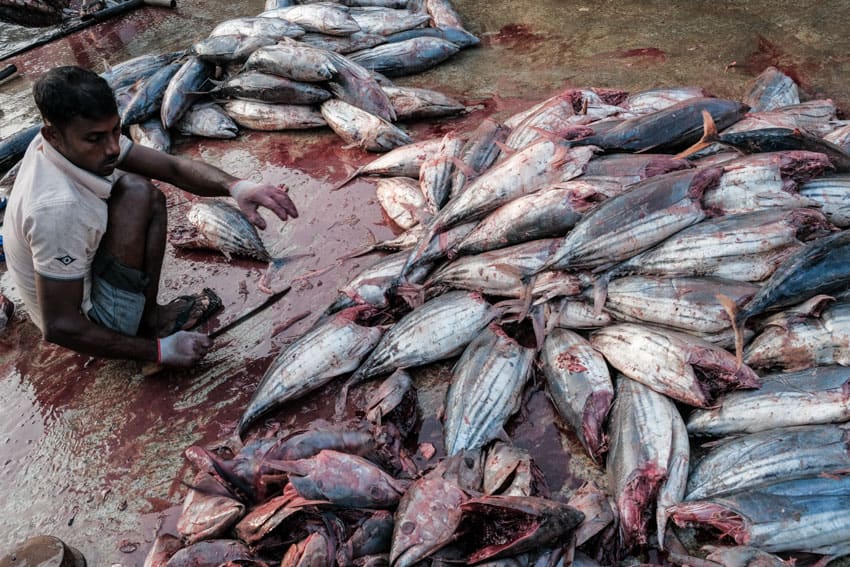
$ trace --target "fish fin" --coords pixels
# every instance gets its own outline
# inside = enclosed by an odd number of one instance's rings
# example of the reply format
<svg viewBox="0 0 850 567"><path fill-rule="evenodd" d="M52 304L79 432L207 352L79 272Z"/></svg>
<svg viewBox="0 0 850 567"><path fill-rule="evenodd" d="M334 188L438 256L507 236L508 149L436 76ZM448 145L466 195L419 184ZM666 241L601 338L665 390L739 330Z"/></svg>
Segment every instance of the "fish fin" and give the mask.
<svg viewBox="0 0 850 567"><path fill-rule="evenodd" d="M334 406L334 421L339 422L343 420L348 400L348 394L351 387L357 384L361 381L361 376L358 369L342 385L338 394L337 395Z"/></svg>
<svg viewBox="0 0 850 567"><path fill-rule="evenodd" d="M544 304L540 304L532 308L531 316L532 326L535 335L536 349L539 353L542 349L543 345L547 333L545 316L544 311Z"/></svg>
<svg viewBox="0 0 850 567"><path fill-rule="evenodd" d="M349 183L359 175L362 171L363 167L358 167L350 173L340 182L333 186L329 191L334 192L342 188Z"/></svg>
<svg viewBox="0 0 850 567"><path fill-rule="evenodd" d="M593 284L593 313L594 317L599 317L602 313L607 297L608 287L613 274L612 272L607 272L595 280Z"/></svg>
<svg viewBox="0 0 850 567"><path fill-rule="evenodd" d="M408 273L414 265L424 254L431 241L437 234L441 228L438 224L435 223L431 225L411 252L401 270L400 275L402 282L406 281L406 277Z"/></svg>
<svg viewBox="0 0 850 567"><path fill-rule="evenodd" d="M425 302L425 298L426 286L409 282L397 285L394 291L395 295L405 301L411 308L415 308L421 305Z"/></svg>
<svg viewBox="0 0 850 567"><path fill-rule="evenodd" d="M461 159L456 156L451 156L450 159L455 167L460 171L468 178L472 178L477 176L478 172L468 164Z"/></svg>
<svg viewBox="0 0 850 567"><path fill-rule="evenodd" d="M503 142L499 141L495 141L494 144L499 148L501 153L506 157L510 157L518 152L509 146L508 146Z"/></svg>
<svg viewBox="0 0 850 567"><path fill-rule="evenodd" d="M270 335L270 339L285 331L290 327L296 323L306 318L311 315L312 311L304 311L274 326Z"/></svg>
<svg viewBox="0 0 850 567"><path fill-rule="evenodd" d="M225 257L228 262L231 262L232 260L232 256L230 252L222 249L221 252Z"/></svg>
<svg viewBox="0 0 850 567"><path fill-rule="evenodd" d="M272 291L269 285L283 268L285 266L292 261L298 259L315 255L312 253L305 253L303 254L295 254L291 256L274 258L269 261L267 268L257 285L259 290L271 295Z"/></svg>
<svg viewBox="0 0 850 567"><path fill-rule="evenodd" d="M719 138L716 126L712 116L707 110L702 110L703 122L703 135L699 141L689 148L680 153L675 156L677 158L686 158L717 142Z"/></svg>
<svg viewBox="0 0 850 567"><path fill-rule="evenodd" d="M723 294L714 295L729 316L733 330L735 341L735 348L737 368L740 369L743 365L743 333L741 327L737 321L738 312L738 308L735 302L729 297Z"/></svg>
<svg viewBox="0 0 850 567"><path fill-rule="evenodd" d="M589 103L589 102L588 98L584 97L582 97L582 103L580 111L577 113L580 115L586 116L588 111Z"/></svg>

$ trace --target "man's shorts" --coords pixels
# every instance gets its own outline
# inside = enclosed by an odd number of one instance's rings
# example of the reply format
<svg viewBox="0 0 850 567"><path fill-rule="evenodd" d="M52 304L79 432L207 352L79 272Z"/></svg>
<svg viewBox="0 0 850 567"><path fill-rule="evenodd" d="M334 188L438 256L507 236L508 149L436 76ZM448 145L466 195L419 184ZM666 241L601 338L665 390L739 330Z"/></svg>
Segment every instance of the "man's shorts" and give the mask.
<svg viewBox="0 0 850 567"><path fill-rule="evenodd" d="M148 277L141 271L125 266L112 256L98 253L95 257L92 268L92 281L90 295L92 306L88 313L89 319L102 326L132 337L137 334L145 306L144 290L148 283Z"/></svg>

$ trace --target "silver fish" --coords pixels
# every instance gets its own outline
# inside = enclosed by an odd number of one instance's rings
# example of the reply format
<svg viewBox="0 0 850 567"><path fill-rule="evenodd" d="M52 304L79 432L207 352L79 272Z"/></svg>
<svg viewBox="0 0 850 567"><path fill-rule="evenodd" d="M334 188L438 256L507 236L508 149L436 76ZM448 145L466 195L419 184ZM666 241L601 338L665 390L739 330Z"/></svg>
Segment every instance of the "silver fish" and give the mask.
<svg viewBox="0 0 850 567"><path fill-rule="evenodd" d="M712 527L739 544L752 545L763 551L774 553L781 552L803 552L834 556L850 554L850 523L846 511L850 503L850 496L821 496L814 494L793 497L776 495L754 490L693 502L686 502L673 507L669 513L678 526Z"/></svg>
<svg viewBox="0 0 850 567"><path fill-rule="evenodd" d="M669 515L668 508L678 504L684 499L688 477L690 457L690 446L687 428L680 414L677 410L672 416L672 439L670 457L667 466L667 475L658 493L656 515L657 535L659 547L662 551L665 547L665 536Z"/></svg>
<svg viewBox="0 0 850 567"><path fill-rule="evenodd" d="M732 547L723 546L705 545L701 549L707 552L706 559L717 563L724 567L793 567L794 560L787 561L754 547L741 545Z"/></svg>
<svg viewBox="0 0 850 567"><path fill-rule="evenodd" d="M382 88L387 94L396 112L397 120L408 120L448 116L460 113L466 108L462 103L439 92L427 89L410 87L386 86Z"/></svg>
<svg viewBox="0 0 850 567"><path fill-rule="evenodd" d="M417 74L439 64L456 54L460 49L456 44L438 37L417 37L402 41L384 44L365 50L349 54L351 60L370 70L378 72L389 77Z"/></svg>
<svg viewBox="0 0 850 567"><path fill-rule="evenodd" d="M558 243L556 239L541 239L472 256L461 257L445 265L428 278L424 285L429 291L446 289L464 289L494 296L519 298L530 292L535 299L545 292L545 299L558 295L577 295L588 282L581 275L565 274L558 272L548 272L542 275L528 287L527 281L552 254ZM552 293L557 288L560 293Z"/></svg>
<svg viewBox="0 0 850 567"><path fill-rule="evenodd" d="M687 423L688 431L694 435L724 436L740 433L753 433L783 427L841 422L850 420L850 369L839 366L824 366L791 373L770 374L762 377L762 386L757 390L726 393L717 408L692 411Z"/></svg>
<svg viewBox="0 0 850 567"><path fill-rule="evenodd" d="M844 366L850 366L850 302L842 301L827 307L819 317L802 317L794 314L786 320L778 320L774 317L761 333L756 336L744 351L744 362L753 368L789 371L801 370L815 366L838 364Z"/></svg>
<svg viewBox="0 0 850 567"><path fill-rule="evenodd" d="M167 87L173 77L182 66L178 63L172 63L164 66L151 76L143 81L123 109L121 115L122 125L126 126L146 121L159 115L161 104Z"/></svg>
<svg viewBox="0 0 850 567"><path fill-rule="evenodd" d="M347 36L334 36L316 33L308 33L298 39L299 41L311 46L342 54L346 54L373 47L386 42L387 38L381 35L359 31Z"/></svg>
<svg viewBox="0 0 850 567"><path fill-rule="evenodd" d="M412 143L410 136L392 124L379 117L341 100L333 99L323 102L321 112L328 125L344 140L348 143L372 152L385 152L402 145Z"/></svg>
<svg viewBox="0 0 850 567"><path fill-rule="evenodd" d="M566 329L556 328L547 333L540 356L540 362L546 381L548 394L561 418L569 424L594 461L602 463L602 456L607 449L607 438L604 428L614 397L614 389L605 359L581 336Z"/></svg>
<svg viewBox="0 0 850 567"><path fill-rule="evenodd" d="M480 294L460 291L455 291L444 294L425 303L403 317L388 331L380 343L352 376L351 383L355 384L359 381L397 369L417 366L451 357L459 353L499 314L498 310L483 299Z"/></svg>
<svg viewBox="0 0 850 567"><path fill-rule="evenodd" d="M605 198L591 189L586 191L581 187L573 188L568 181L564 184L557 184L532 194L519 197L501 206L481 221L452 252L459 255L475 254L540 238L556 237L565 235L591 206L596 201Z"/></svg>
<svg viewBox="0 0 850 567"><path fill-rule="evenodd" d="M385 36L421 26L429 22L430 18L428 14L417 13L406 10L402 10L380 7L359 7L350 9L351 17L356 21L362 31Z"/></svg>
<svg viewBox="0 0 850 567"><path fill-rule="evenodd" d="M610 488L616 500L619 513L619 533L622 546L627 549L647 542L647 527L658 492L667 474L667 467L671 457L673 423L677 410L670 399L624 376L618 376L617 381L617 390L609 422L609 433L611 442L606 465Z"/></svg>
<svg viewBox="0 0 850 567"><path fill-rule="evenodd" d="M579 299L566 297L546 303L545 316L547 328L582 329L598 328L610 324L613 319L606 313L594 314L594 306Z"/></svg>
<svg viewBox="0 0 850 567"><path fill-rule="evenodd" d="M167 153L171 153L171 138L167 129L163 127L160 118L155 118L139 124L133 124L129 126L130 135L134 142L146 147Z"/></svg>
<svg viewBox="0 0 850 567"><path fill-rule="evenodd" d="M647 114L667 108L688 99L705 97L707 93L702 88L696 87L681 87L677 88L666 88L652 89L629 94L622 106L636 114Z"/></svg>
<svg viewBox="0 0 850 567"><path fill-rule="evenodd" d="M840 228L850 228L850 175L836 175L813 179L800 186L799 191L801 197L811 200L817 203L829 221Z"/></svg>
<svg viewBox="0 0 850 567"><path fill-rule="evenodd" d="M184 135L213 138L228 139L236 137L238 133L238 126L218 104L210 102L203 104L197 104L191 107L181 118L176 125L177 130Z"/></svg>
<svg viewBox="0 0 850 567"><path fill-rule="evenodd" d="M549 99L541 106L514 127L505 141L505 145L513 149L518 150L526 147L531 143L542 138L545 132L551 133L555 136L572 123L568 120L576 115L573 106L573 93L570 91Z"/></svg>
<svg viewBox="0 0 850 567"><path fill-rule="evenodd" d="M633 186L619 196L606 200L583 217L563 240L558 250L543 268L570 269L595 268L616 263L643 251L681 230L701 220L706 216L700 201L704 191L717 183L721 174L720 168L702 170L686 170L653 177Z"/></svg>
<svg viewBox="0 0 850 567"><path fill-rule="evenodd" d="M394 122L398 118L389 97L373 74L367 69L348 57L332 52L329 56L337 70L337 75L328 85L332 93L339 99L390 122Z"/></svg>
<svg viewBox="0 0 850 567"><path fill-rule="evenodd" d="M162 123L165 128L172 128L179 119L192 105L200 96L205 84L212 73L213 66L195 57L189 57L179 70L174 74L164 92L160 111Z"/></svg>
<svg viewBox="0 0 850 567"><path fill-rule="evenodd" d="M225 35L264 36L278 41L287 38L301 38L305 33L305 28L285 20L273 18L243 17L224 21L218 24L210 34L210 37Z"/></svg>
<svg viewBox="0 0 850 567"><path fill-rule="evenodd" d="M328 309L326 313L332 313L341 309L356 305L367 304L378 308L387 306L388 300L388 294L398 285L400 278L400 271L407 258L407 252L401 252L381 258L365 269L340 290L340 296ZM421 282L431 270L430 266L426 264L413 270L408 276L409 283L416 284Z"/></svg>
<svg viewBox="0 0 850 567"><path fill-rule="evenodd" d="M326 122L322 114L310 106L303 105L273 104L244 100L234 100L224 104L224 108L227 113L239 126L253 130L272 131L295 129L307 129L325 126Z"/></svg>
<svg viewBox="0 0 850 567"><path fill-rule="evenodd" d="M408 229L422 222L430 219L432 215L428 209L425 197L422 192L419 183L414 179L403 177L380 178L376 185L376 195L379 203L389 218L401 228Z"/></svg>
<svg viewBox="0 0 850 567"><path fill-rule="evenodd" d="M213 89L211 93L223 96L258 102L285 104L317 104L331 98L331 93L311 83L296 81L275 75L254 71L248 71L239 74Z"/></svg>
<svg viewBox="0 0 850 567"><path fill-rule="evenodd" d="M564 181L579 175L595 151L587 147L569 149L548 140L542 140L513 155L488 170L474 181L459 195L447 203L434 218L428 228L428 232L411 254L407 267L413 265L434 236L456 225L481 218L498 207L518 197L535 192L558 180Z"/></svg>
<svg viewBox="0 0 850 567"><path fill-rule="evenodd" d="M690 277L670 278L659 278L640 276L633 276L614 280L609 284L604 310L618 321L651 323L683 331L699 334L718 333L732 329L732 323L725 309L716 296L720 294L730 298L740 307L760 289L757 285L723 279Z"/></svg>
<svg viewBox="0 0 850 567"><path fill-rule="evenodd" d="M831 226L821 212L809 209L771 209L763 211L711 219L687 228L665 240L655 247L626 261L615 269L614 273L637 273L642 274L707 276L746 281L760 281L769 277L783 261L802 246L804 241L827 234Z"/></svg>
<svg viewBox="0 0 850 567"><path fill-rule="evenodd" d="M139 81L150 77L162 67L171 63L184 56L186 52L181 50L157 55L143 55L118 63L99 75L105 79L113 90L117 91L130 86Z"/></svg>
<svg viewBox="0 0 850 567"><path fill-rule="evenodd" d="M465 167L457 167L452 180L451 197L454 198L464 190L470 181L484 172L496 161L501 151L499 144L504 142L509 134L510 130L507 126L498 123L490 118L486 118L470 133L461 153L461 160Z"/></svg>
<svg viewBox="0 0 850 567"><path fill-rule="evenodd" d="M798 89L795 81L773 66L769 66L756 78L742 99L742 101L750 107L750 112L759 112L773 110L786 106L800 104L800 99Z"/></svg>
<svg viewBox="0 0 850 567"><path fill-rule="evenodd" d="M784 106L770 111L751 112L724 130L723 135L769 128L779 128L798 129L817 136L824 136L832 130L830 123L836 119L836 106L832 100L811 100L797 104Z"/></svg>
<svg viewBox="0 0 850 567"><path fill-rule="evenodd" d="M361 326L354 321L363 308L353 307L319 323L280 353L270 365L243 413L238 426L240 436L244 434L248 426L264 413L286 402L299 397L325 384L335 377L351 371L358 367L362 358L376 346L383 333L382 328Z"/></svg>
<svg viewBox="0 0 850 567"><path fill-rule="evenodd" d="M215 35L193 44L191 50L199 59L213 64L222 66L232 63L242 63L258 48L276 44L276 40L267 36L233 35Z"/></svg>
<svg viewBox="0 0 850 567"><path fill-rule="evenodd" d="M711 448L708 453L692 467L688 482L686 500L693 501L722 496L743 490L752 490L769 484L846 470L850 462L850 436L845 425L819 424L772 429L747 435L728 438Z"/></svg>
<svg viewBox="0 0 850 567"><path fill-rule="evenodd" d="M219 251L229 260L232 255L251 257L261 261L270 261L271 257L264 245L256 229L238 208L223 201L211 199L194 202L187 215L188 219L200 235L196 239L185 242L179 242L174 245L189 247L211 248Z"/></svg>
<svg viewBox="0 0 850 567"><path fill-rule="evenodd" d="M312 82L319 82L331 80L336 76L338 72L331 52L313 47L290 40L256 50L247 59L244 66L244 70L253 70L272 74L299 81Z"/></svg>
<svg viewBox="0 0 850 567"><path fill-rule="evenodd" d="M347 7L333 4L318 3L290 6L260 12L259 17L283 19L298 25L308 32L315 32L330 35L339 35L344 36L360 31L360 27L349 13Z"/></svg>
<svg viewBox="0 0 850 567"><path fill-rule="evenodd" d="M454 163L458 158L463 147L463 141L456 132L450 131L443 138L437 153L425 160L420 169L419 178L421 191L424 196L429 209L433 213L438 212L449 197L451 190L452 175L454 168Z"/></svg>
<svg viewBox="0 0 850 567"><path fill-rule="evenodd" d="M671 398L696 407L710 407L716 395L722 391L739 388L755 388L760 384L754 371L745 365L739 365L733 355L721 348L691 335L649 326L621 323L602 328L590 337L591 344L602 353L610 364L627 376Z"/></svg>
<svg viewBox="0 0 850 567"><path fill-rule="evenodd" d="M403 145L392 150L355 170L351 175L335 186L334 190L341 188L354 178L360 175L375 175L407 177L418 179L421 166L429 156L437 153L441 142L441 138L434 138Z"/></svg>
<svg viewBox="0 0 850 567"><path fill-rule="evenodd" d="M725 215L753 212L772 207L783 208L796 208L817 206L817 202L805 198L796 191L797 184L804 182L832 167L827 157L823 154L804 151L787 151L754 154L723 163L723 174L717 186L707 190L703 201L706 207Z"/></svg>
<svg viewBox="0 0 850 567"><path fill-rule="evenodd" d="M444 440L446 453L451 456L466 450L478 448L501 436L508 419L518 410L523 390L530 372L535 350L521 346L497 325L491 324L468 345L454 367L452 381L447 393L444 430Z"/></svg>
<svg viewBox="0 0 850 567"><path fill-rule="evenodd" d="M454 28L463 29L464 27L461 19L449 0L424 0L424 7L431 17L432 26L438 28Z"/></svg>

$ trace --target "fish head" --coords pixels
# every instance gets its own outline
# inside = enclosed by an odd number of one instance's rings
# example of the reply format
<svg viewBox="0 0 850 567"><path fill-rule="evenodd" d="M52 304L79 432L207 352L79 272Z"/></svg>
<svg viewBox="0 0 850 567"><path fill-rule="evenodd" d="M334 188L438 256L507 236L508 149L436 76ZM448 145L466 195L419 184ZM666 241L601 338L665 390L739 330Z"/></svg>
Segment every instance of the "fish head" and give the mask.
<svg viewBox="0 0 850 567"><path fill-rule="evenodd" d="M494 496L490 495L468 500L461 505L462 517L456 533L467 548L467 562L471 564L497 558L516 555L528 551L545 547L564 540L583 522L584 514L568 505L551 500L528 496ZM475 534L475 538L462 538L463 534Z"/></svg>

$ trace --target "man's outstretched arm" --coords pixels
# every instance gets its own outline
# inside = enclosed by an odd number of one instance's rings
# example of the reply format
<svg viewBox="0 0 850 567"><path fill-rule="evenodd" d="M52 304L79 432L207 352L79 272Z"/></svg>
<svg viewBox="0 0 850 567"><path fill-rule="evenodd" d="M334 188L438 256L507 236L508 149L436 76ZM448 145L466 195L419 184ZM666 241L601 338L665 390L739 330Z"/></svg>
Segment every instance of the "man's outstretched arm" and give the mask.
<svg viewBox="0 0 850 567"><path fill-rule="evenodd" d="M266 226L264 219L258 214L257 207L264 207L272 211L282 220L298 216L297 209L289 197L285 188L272 185L239 179L205 162L167 154L135 144L129 151L119 165L122 170L163 181L200 196L233 196L242 211L252 223L262 229Z"/></svg>
<svg viewBox="0 0 850 567"><path fill-rule="evenodd" d="M35 279L37 295L42 317L44 339L81 353L99 357L129 359L158 362L176 366L191 366L203 357L212 343L211 339L202 334L182 331L162 339L135 337L124 335L93 323L80 312L84 283L84 279L64 280L49 278L36 274Z"/></svg>

